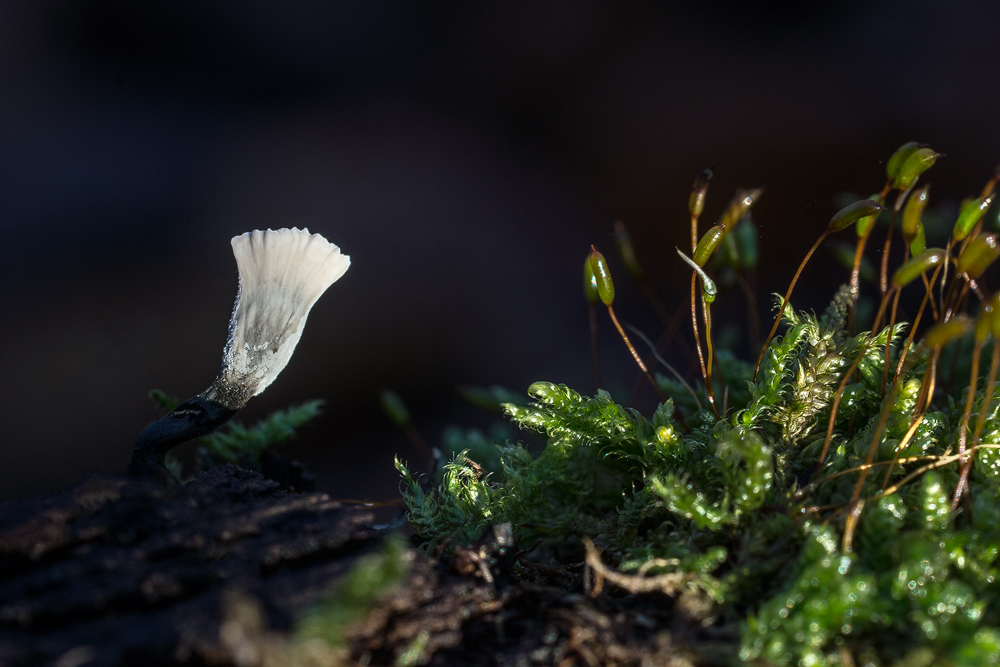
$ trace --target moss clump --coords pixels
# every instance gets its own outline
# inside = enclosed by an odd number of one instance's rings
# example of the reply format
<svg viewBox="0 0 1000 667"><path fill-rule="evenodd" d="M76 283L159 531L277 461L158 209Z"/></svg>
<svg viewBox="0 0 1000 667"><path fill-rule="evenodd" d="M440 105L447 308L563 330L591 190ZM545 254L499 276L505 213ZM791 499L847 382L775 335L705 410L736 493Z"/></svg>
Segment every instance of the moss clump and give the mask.
<svg viewBox="0 0 1000 667"><path fill-rule="evenodd" d="M1000 310L967 273L955 275L954 264L966 245L952 238L943 252L947 273L938 264L913 273L913 292L923 298L913 326L935 327L921 343L896 318L899 294L909 281L886 282L873 329L857 332L857 272L822 316L796 311L782 301L785 332L765 344L759 369L723 350L712 360L709 311L703 302L702 321L709 353L704 383L692 391L680 378L655 377L658 387L668 398L649 417L617 403L602 389L590 398L558 383L537 382L528 389L528 405L505 404L504 412L520 429L542 433L547 441L539 452L513 440L497 441L491 454L460 452L444 465L438 486L429 490L398 460L411 527L426 548L437 552L475 543L489 524L511 522L522 543L540 545L522 562L566 565L583 561L586 539L634 583L662 574L684 574L687 597L702 601L701 625L739 633L732 659L773 665L1000 665L1000 583L996 580L1000 541L1000 406L995 331L1000 331ZM914 183L897 185L892 173L878 204L896 192L891 208L899 212ZM876 224L859 220L856 266ZM978 328L958 315L964 309L978 312ZM982 222L968 237L981 237ZM585 576L579 585L595 593Z"/></svg>

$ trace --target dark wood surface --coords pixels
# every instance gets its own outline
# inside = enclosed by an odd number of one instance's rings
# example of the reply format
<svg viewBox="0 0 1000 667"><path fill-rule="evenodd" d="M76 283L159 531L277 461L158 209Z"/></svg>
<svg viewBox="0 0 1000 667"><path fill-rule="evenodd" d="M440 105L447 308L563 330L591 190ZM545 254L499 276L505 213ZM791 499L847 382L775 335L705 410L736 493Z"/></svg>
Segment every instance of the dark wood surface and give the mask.
<svg viewBox="0 0 1000 667"><path fill-rule="evenodd" d="M294 493L258 474L227 464L211 470L177 491L124 476L90 476L71 489L55 495L0 505L0 665L105 665L224 664L231 662L218 630L224 618L225 595L236 590L259 600L270 628L287 630L302 611L333 587L358 556L378 546L371 512L347 507L321 493Z"/></svg>

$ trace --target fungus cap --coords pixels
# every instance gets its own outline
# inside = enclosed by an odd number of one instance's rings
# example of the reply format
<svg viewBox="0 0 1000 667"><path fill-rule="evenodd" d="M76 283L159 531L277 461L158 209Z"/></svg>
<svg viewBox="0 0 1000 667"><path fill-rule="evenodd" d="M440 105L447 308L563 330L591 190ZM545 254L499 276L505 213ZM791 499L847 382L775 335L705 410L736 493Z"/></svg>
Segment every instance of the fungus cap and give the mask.
<svg viewBox="0 0 1000 667"><path fill-rule="evenodd" d="M229 326L229 336L224 352L222 373L206 396L236 410L269 386L288 363L300 338L311 308L328 287L339 279L350 266L350 258L319 234L311 234L308 229L286 229L247 232L231 240L239 272L239 290Z"/></svg>

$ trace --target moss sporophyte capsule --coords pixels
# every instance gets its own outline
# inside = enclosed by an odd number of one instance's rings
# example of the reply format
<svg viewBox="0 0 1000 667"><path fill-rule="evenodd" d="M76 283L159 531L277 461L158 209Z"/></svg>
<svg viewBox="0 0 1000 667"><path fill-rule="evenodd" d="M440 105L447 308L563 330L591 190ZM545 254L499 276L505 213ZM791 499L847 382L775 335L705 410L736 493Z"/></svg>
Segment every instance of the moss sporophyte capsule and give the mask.
<svg viewBox="0 0 1000 667"><path fill-rule="evenodd" d="M689 200L689 211L692 216L699 217L703 211L709 182L713 175L713 171L710 167L700 172L694 183Z"/></svg>
<svg viewBox="0 0 1000 667"><path fill-rule="evenodd" d="M763 188L757 188L748 190L740 190L729 205L720 220L719 225L723 227L728 232L754 204L763 192Z"/></svg>
<svg viewBox="0 0 1000 667"><path fill-rule="evenodd" d="M900 167L893 184L897 189L905 190L913 185L918 177L930 168L941 155L929 148L916 148L905 160Z"/></svg>
<svg viewBox="0 0 1000 667"><path fill-rule="evenodd" d="M592 251L590 257L591 269L595 278L600 299L606 305L610 306L614 300L615 292L613 283L605 257L592 246Z"/></svg>
<svg viewBox="0 0 1000 667"><path fill-rule="evenodd" d="M895 181L899 174L900 169L903 164L912 153L925 145L911 141L904 144L897 149L887 162L886 169L887 176L890 181Z"/></svg>
<svg viewBox="0 0 1000 667"><path fill-rule="evenodd" d="M984 343L990 335L994 317L992 303L984 303L976 319L974 332L975 338L979 343Z"/></svg>
<svg viewBox="0 0 1000 667"><path fill-rule="evenodd" d="M694 261L699 267L703 267L711 257L722 238L725 233L725 230L720 224L709 229L702 237L698 244L693 257Z"/></svg>
<svg viewBox="0 0 1000 667"><path fill-rule="evenodd" d="M859 218L856 224L856 229L858 238L862 238L868 234L872 226L878 218L878 213L877 213ZM867 198L872 201L877 201L881 198L879 194L873 194Z"/></svg>
<svg viewBox="0 0 1000 667"><path fill-rule="evenodd" d="M583 286L585 296L588 302L595 303L600 300L600 296L597 281L593 271L590 255L588 255L584 264L584 277Z"/></svg>
<svg viewBox="0 0 1000 667"><path fill-rule="evenodd" d="M630 276L638 282L643 282L646 278L644 270L639 262L634 249L630 235L624 224L621 220L616 220L613 225L616 245L622 262Z"/></svg>
<svg viewBox="0 0 1000 667"><path fill-rule="evenodd" d="M962 207L958 218L953 229L952 237L956 241L964 240L977 224L983 217L989 208L993 197L980 197L966 202Z"/></svg>
<svg viewBox="0 0 1000 667"><path fill-rule="evenodd" d="M894 274L892 280L893 284L897 287L903 287L919 277L924 272L935 267L943 261L946 256L944 249L929 249L905 263Z"/></svg>
<svg viewBox="0 0 1000 667"><path fill-rule="evenodd" d="M912 256L918 255L926 250L926 245L925 228L922 222L918 223L916 236L910 244L910 252Z"/></svg>
<svg viewBox="0 0 1000 667"><path fill-rule="evenodd" d="M955 339L965 335L973 328L973 322L971 318L963 314L941 324L936 325L928 331L924 339L924 344L930 348L940 348Z"/></svg>
<svg viewBox="0 0 1000 667"><path fill-rule="evenodd" d="M998 291L991 300L991 311L992 315L991 320L991 330L994 337L1000 340L1000 291Z"/></svg>
<svg viewBox="0 0 1000 667"><path fill-rule="evenodd" d="M831 219L828 225L829 232L837 232L842 230L861 219L875 215L885 209L878 202L868 199L864 199L853 203L845 207L836 213Z"/></svg>
<svg viewBox="0 0 1000 667"><path fill-rule="evenodd" d="M913 243L919 232L918 231L922 223L922 215L927 203L929 186L925 186L914 191L910 196L907 201L902 214L901 231L904 240L908 245Z"/></svg>
<svg viewBox="0 0 1000 667"><path fill-rule="evenodd" d="M957 260L957 270L959 274L964 274L973 279L978 278L1000 255L1000 246L997 241L998 235L994 233L988 233L978 235L970 241Z"/></svg>

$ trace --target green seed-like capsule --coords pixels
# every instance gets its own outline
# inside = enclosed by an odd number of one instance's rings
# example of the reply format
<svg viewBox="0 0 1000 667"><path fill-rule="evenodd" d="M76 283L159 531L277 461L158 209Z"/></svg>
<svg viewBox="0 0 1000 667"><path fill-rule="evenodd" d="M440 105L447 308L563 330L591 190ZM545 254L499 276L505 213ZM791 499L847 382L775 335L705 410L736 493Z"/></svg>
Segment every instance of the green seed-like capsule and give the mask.
<svg viewBox="0 0 1000 667"><path fill-rule="evenodd" d="M596 303L600 298L597 281L592 268L590 256L589 254L585 260L584 269L584 282L583 284L585 297L589 303Z"/></svg>
<svg viewBox="0 0 1000 667"><path fill-rule="evenodd" d="M993 309L991 301L982 305L975 322L974 337L980 343L985 342L991 332L991 328L993 323Z"/></svg>
<svg viewBox="0 0 1000 667"><path fill-rule="evenodd" d="M944 249L929 249L905 263L895 272L892 279L893 285L899 287L903 287L919 277L923 273L941 263L944 259L946 255Z"/></svg>
<svg viewBox="0 0 1000 667"><path fill-rule="evenodd" d="M748 219L736 227L733 234L736 243L740 266L745 269L750 269L755 268L758 262L759 252L758 238L756 226Z"/></svg>
<svg viewBox="0 0 1000 667"><path fill-rule="evenodd" d="M747 190L739 190L721 217L719 224L727 231L740 220L740 219L756 202L759 197L763 192L762 188Z"/></svg>
<svg viewBox="0 0 1000 667"><path fill-rule="evenodd" d="M855 202L843 208L832 217L828 225L828 231L833 232L837 232L842 230L861 219L866 217L873 216L885 209L878 202L870 199L864 199Z"/></svg>
<svg viewBox="0 0 1000 667"><path fill-rule="evenodd" d="M912 244L918 233L918 228L921 224L922 215L927 203L929 186L924 186L911 194L906 203L902 215L901 230L904 241L908 244Z"/></svg>
<svg viewBox="0 0 1000 667"><path fill-rule="evenodd" d="M605 257L592 245L592 250L590 258L591 269L595 278L600 299L606 305L610 306L613 302L615 294L613 283Z"/></svg>
<svg viewBox="0 0 1000 667"><path fill-rule="evenodd" d="M703 210L709 184L713 174L713 168L706 168L697 176L692 187L692 191L689 200L689 212L695 217L700 216Z"/></svg>
<svg viewBox="0 0 1000 667"><path fill-rule="evenodd" d="M916 150L924 145L917 142L911 142L905 143L897 149L887 162L886 169L887 176L889 180L894 182L899 174L900 168L909 156Z"/></svg>
<svg viewBox="0 0 1000 667"><path fill-rule="evenodd" d="M876 214L859 218L856 224L857 237L860 239L867 235L878 218L878 212ZM878 201L881 195L877 194L873 194L867 198L873 201Z"/></svg>
<svg viewBox="0 0 1000 667"><path fill-rule="evenodd" d="M623 263L630 276L637 282L643 282L646 277L644 270L639 262L634 250L630 235L621 220L616 220L614 224L614 233L616 245Z"/></svg>
<svg viewBox="0 0 1000 667"><path fill-rule="evenodd" d="M967 201L962 207L960 213L953 229L953 239L956 241L964 240L989 209L993 196L981 197Z"/></svg>
<svg viewBox="0 0 1000 667"><path fill-rule="evenodd" d="M400 396L394 391L387 389L383 389L380 394L380 400L382 408L385 413L394 424L400 428L407 428L410 424L410 415L406 405Z"/></svg>
<svg viewBox="0 0 1000 667"><path fill-rule="evenodd" d="M716 297L717 291L715 283L708 276L699 265L677 248L677 252L683 260L687 263L698 273L702 280L704 297L706 303L713 303Z"/></svg>
<svg viewBox="0 0 1000 667"><path fill-rule="evenodd" d="M942 347L951 341L968 333L973 327L973 322L967 315L961 314L945 323L939 324L930 329L925 336L924 343L928 348L938 348Z"/></svg>
<svg viewBox="0 0 1000 667"><path fill-rule="evenodd" d="M711 257L716 248L723 237L725 230L720 224L709 229L703 236L699 242L694 253L694 261L699 267L703 267Z"/></svg>
<svg viewBox="0 0 1000 667"><path fill-rule="evenodd" d="M998 235L994 233L983 233L978 235L970 241L957 260L957 273L966 274L972 279L978 278L990 265L1000 257L1000 246L997 241Z"/></svg>
<svg viewBox="0 0 1000 667"><path fill-rule="evenodd" d="M922 222L918 223L916 236L910 245L910 251L912 257L920 254L926 250L925 228Z"/></svg>
<svg viewBox="0 0 1000 667"><path fill-rule="evenodd" d="M1000 340L1000 291L998 291L991 300L991 309L992 313L991 322L991 331L994 337Z"/></svg>
<svg viewBox="0 0 1000 667"><path fill-rule="evenodd" d="M900 167L893 184L897 189L905 190L913 185L917 178L934 164L936 159L941 155L929 148L916 148L906 159Z"/></svg>

